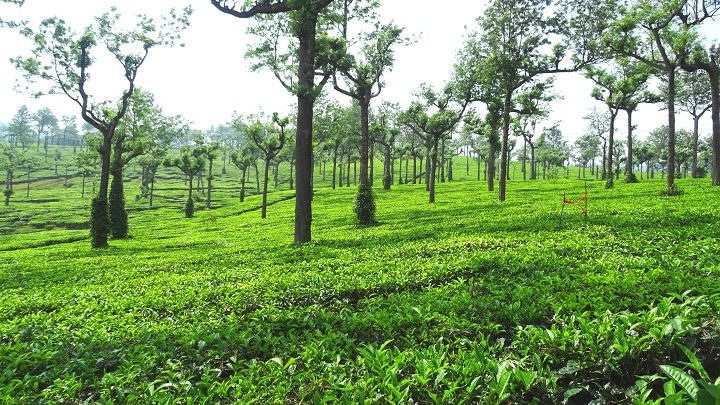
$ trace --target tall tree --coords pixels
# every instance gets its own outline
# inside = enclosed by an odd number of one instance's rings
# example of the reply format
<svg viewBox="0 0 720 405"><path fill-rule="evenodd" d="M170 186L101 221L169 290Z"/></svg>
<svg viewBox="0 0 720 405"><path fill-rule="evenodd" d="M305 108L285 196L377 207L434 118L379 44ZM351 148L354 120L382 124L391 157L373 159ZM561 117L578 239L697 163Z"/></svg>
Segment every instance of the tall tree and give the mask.
<svg viewBox="0 0 720 405"><path fill-rule="evenodd" d="M37 135L37 150L39 150L43 134L45 138L45 145L47 145L47 139L49 135L51 128L58 123L58 120L54 113L49 108L45 107L39 110L34 114L33 118L35 122L36 131Z"/></svg>
<svg viewBox="0 0 720 405"><path fill-rule="evenodd" d="M246 131L249 137L261 153L264 161L264 179L262 195L261 217L266 219L267 196L269 177L269 170L272 161L284 147L286 138L285 133L285 128L289 122L289 118L280 118L278 113L274 113L272 117L273 126L257 121L250 125ZM274 124L279 127L279 131L274 128Z"/></svg>
<svg viewBox="0 0 720 405"><path fill-rule="evenodd" d="M500 176L498 197L501 202L505 200L506 192L507 165L511 114L516 107L515 95L528 86L533 87L544 74L576 71L597 58L600 53L594 39L604 30L611 11L602 0L549 1L543 0L495 0L487 7L483 16L478 18L481 34L476 35L478 59L485 59L482 63L487 68L478 70L483 75L492 75L494 84L499 87L503 102ZM552 11L548 11L548 5L552 5ZM567 53L573 54L567 59ZM571 63L564 63L569 58ZM486 83L491 81L481 80Z"/></svg>
<svg viewBox="0 0 720 405"><path fill-rule="evenodd" d="M382 79L384 72L391 69L394 63L394 56L393 45L407 43L407 40L401 37L403 29L394 24L381 25L376 23L374 31L367 34L361 34L362 46L359 55L354 55L348 45L347 26L344 27L343 37L333 41L327 45L331 50L324 52L328 63L334 68L333 79L333 87L337 91L356 100L360 108L361 130L360 159L360 188L371 188L368 174L368 163L370 139L369 128L369 114L371 100L379 95L384 86ZM370 190L366 190L362 193L358 193L357 198L364 198ZM361 225L370 225L365 223L361 221Z"/></svg>
<svg viewBox="0 0 720 405"><path fill-rule="evenodd" d="M693 178L697 178L698 147L699 139L699 122L702 116L712 108L712 93L710 83L709 76L700 71L679 73L676 84L677 86L677 97L678 109L691 115L693 119L693 133L692 144L691 167L691 174Z"/></svg>
<svg viewBox="0 0 720 405"><path fill-rule="evenodd" d="M607 151L613 151L615 147L614 143L615 121L620 110L627 109L631 112L637 107L638 94L644 91L653 71L648 65L631 59L627 57L618 57L614 62L608 63L603 66L587 66L585 76L591 79L595 84L592 93L593 98L604 103L608 107L609 123L607 146ZM614 184L613 165L613 153L608 153L607 160L607 165L604 169L606 174L606 188L612 188Z"/></svg>
<svg viewBox="0 0 720 405"><path fill-rule="evenodd" d="M692 46L683 49L681 54L680 65L685 71L696 72L701 70L706 73L710 83L711 105L712 135L711 141L712 147L712 184L720 187L720 67L718 63L720 59L720 46L716 43L712 44L706 48L695 42ZM720 3L716 0L687 0L676 5L674 16L680 23L683 30L692 32L697 26L708 21L715 22L715 17L720 11Z"/></svg>
<svg viewBox="0 0 720 405"><path fill-rule="evenodd" d="M64 149L67 144L67 139L70 138L74 142L76 141L79 134L77 129L76 116L73 115L69 116L62 116L61 120L63 124L62 133L63 138L62 145Z"/></svg>
<svg viewBox="0 0 720 405"><path fill-rule="evenodd" d="M296 244L305 243L311 241L312 201L313 144L312 140L313 126L313 107L322 86L330 77L325 75L317 86L315 80L317 26L320 13L334 0L260 0L244 2L240 4L227 0L211 0L211 4L222 12L242 19L285 13L288 18L287 25L298 42L296 57L297 57L297 80L292 86L286 83L286 87L297 96L296 152L297 166L297 185L295 219L295 233L294 240ZM270 68L280 78L277 64L271 61L261 64Z"/></svg>
<svg viewBox="0 0 720 405"><path fill-rule="evenodd" d="M627 6L621 6L619 13L622 17L613 22L610 28L602 39L603 43L616 53L634 58L664 73L667 86L668 126L668 171L666 181L666 194L679 194L675 182L675 169L676 119L675 115L676 93L676 77L678 69L686 58L689 50L697 47L699 38L695 27L708 17L700 14L688 16L684 25L678 17L682 15L686 5L693 3L686 0L679 1L661 0L639 0Z"/></svg>
<svg viewBox="0 0 720 405"><path fill-rule="evenodd" d="M51 85L33 94L39 96L48 93L63 93L80 107L82 118L102 134L102 143L99 147L102 165L98 195L92 202L91 225L92 247L107 247L110 230L108 203L108 192L113 144L116 129L120 121L127 112L129 101L134 91L138 70L145 61L150 49L159 45L173 45L180 32L187 27L192 9L188 7L180 14L172 10L169 18L164 18L163 24L158 24L151 18L142 15L134 29L122 30L116 26L120 17L115 8L95 19L96 26L90 25L79 37L62 19L55 17L43 20L37 31L27 28L22 31L24 35L33 40L35 45L30 58L13 58L14 65L24 73L26 81L31 84L41 82ZM88 92L94 51L99 42L103 44L105 48L117 61L123 69L126 86L116 110L109 102L95 102Z"/></svg>
<svg viewBox="0 0 720 405"><path fill-rule="evenodd" d="M32 115L28 109L27 106L23 105L17 111L13 117L8 127L8 133L10 146L14 147L20 144L23 150L25 149L30 145L32 133L31 124Z"/></svg>

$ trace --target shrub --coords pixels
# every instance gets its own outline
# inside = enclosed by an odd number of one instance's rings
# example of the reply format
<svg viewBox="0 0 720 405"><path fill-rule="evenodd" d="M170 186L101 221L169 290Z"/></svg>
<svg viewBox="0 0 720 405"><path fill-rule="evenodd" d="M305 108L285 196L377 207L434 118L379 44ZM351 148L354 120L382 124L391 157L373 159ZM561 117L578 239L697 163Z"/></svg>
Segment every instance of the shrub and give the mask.
<svg viewBox="0 0 720 405"><path fill-rule="evenodd" d="M186 202L184 209L186 219L187 218L192 218L194 214L194 205L193 198L189 197Z"/></svg>
<svg viewBox="0 0 720 405"><path fill-rule="evenodd" d="M355 198L354 207L354 211L357 216L359 225L364 226L372 225L376 223L375 216L376 208L375 201L375 197L371 186L361 184L358 188L358 192Z"/></svg>
<svg viewBox="0 0 720 405"><path fill-rule="evenodd" d="M113 175L109 195L109 207L111 231L112 237L116 239L124 239L128 237L128 217L125 205L122 173Z"/></svg>
<svg viewBox="0 0 720 405"><path fill-rule="evenodd" d="M624 183L637 183L639 182L636 175L633 173L626 174L626 175L624 179Z"/></svg>
<svg viewBox="0 0 720 405"><path fill-rule="evenodd" d="M660 196L677 196L681 195L685 192L676 186L678 185L673 184L672 186L666 188L659 191Z"/></svg>
<svg viewBox="0 0 720 405"><path fill-rule="evenodd" d="M392 183L392 179L391 175L387 174L383 176L383 187L385 190L389 190L391 187Z"/></svg>
<svg viewBox="0 0 720 405"><path fill-rule="evenodd" d="M13 193L13 190L11 189L7 189L4 191L5 199L5 204L6 206L9 205L10 199Z"/></svg>
<svg viewBox="0 0 720 405"><path fill-rule="evenodd" d="M110 218L108 210L108 203L105 198L97 197L92 200L91 217L91 225L90 229L91 237L91 244L93 248L102 248L108 246L107 242L111 227L110 222Z"/></svg>

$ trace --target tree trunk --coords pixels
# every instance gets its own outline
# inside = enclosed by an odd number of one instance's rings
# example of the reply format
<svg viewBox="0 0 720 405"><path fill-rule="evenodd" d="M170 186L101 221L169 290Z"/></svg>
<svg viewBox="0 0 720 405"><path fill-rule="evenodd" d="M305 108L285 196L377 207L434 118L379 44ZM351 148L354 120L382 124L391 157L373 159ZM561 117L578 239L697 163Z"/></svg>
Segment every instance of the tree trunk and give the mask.
<svg viewBox="0 0 720 405"><path fill-rule="evenodd" d="M691 143L691 150L692 148L691 157L691 177L696 178L698 177L697 173L698 153L699 123L700 117L694 115L693 124L693 135Z"/></svg>
<svg viewBox="0 0 720 405"><path fill-rule="evenodd" d="M314 67L316 47L316 28L318 13L312 13L308 12L309 16L302 23L297 25L299 43L298 56L298 86L300 90L298 94L296 145L297 171L297 183L295 217L294 244L305 243L311 241L312 201L312 194L313 150L312 141L314 97L313 92L315 86L314 81Z"/></svg>
<svg viewBox="0 0 720 405"><path fill-rule="evenodd" d="M711 170L712 186L720 186L720 75L714 55L711 60L714 67L715 68L706 70L710 79L711 87L712 104L711 109L712 131L712 161Z"/></svg>
<svg viewBox="0 0 720 405"><path fill-rule="evenodd" d="M270 166L269 159L266 155L265 159L264 178L263 191L261 211L261 218L265 219L266 217L267 196L267 192L269 179L269 170Z"/></svg>
<svg viewBox="0 0 720 405"><path fill-rule="evenodd" d="M626 177L625 181L633 183L637 182L637 179L634 173L633 164L633 148L632 133L633 129L632 124L632 115L633 111L629 109L627 111L628 122L627 137L627 146L626 169Z"/></svg>
<svg viewBox="0 0 720 405"><path fill-rule="evenodd" d="M360 162L360 186L370 185L368 173L369 157L369 100L360 102L361 128Z"/></svg>
<svg viewBox="0 0 720 405"><path fill-rule="evenodd" d="M257 164L253 167L255 168L256 180L256 190L259 194L260 190L260 182L259 169Z"/></svg>
<svg viewBox="0 0 720 405"><path fill-rule="evenodd" d="M207 180L207 193L206 208L209 209L211 208L211 199L212 181L212 177L213 159L209 159L208 175Z"/></svg>
<svg viewBox="0 0 720 405"><path fill-rule="evenodd" d="M414 153L413 156L413 184L417 184L417 158ZM420 162L420 166L422 166L422 159Z"/></svg>
<svg viewBox="0 0 720 405"><path fill-rule="evenodd" d="M439 136L434 136L434 140L430 157L430 173L428 187L429 185L429 202L434 204L435 200L435 176L437 164L437 156L438 150Z"/></svg>
<svg viewBox="0 0 720 405"><path fill-rule="evenodd" d="M509 136L510 116L510 112L512 97L512 91L509 87L505 89L505 94L503 110L503 121L501 151L500 174L498 200L501 202L505 201L506 195L507 159Z"/></svg>
<svg viewBox="0 0 720 405"><path fill-rule="evenodd" d="M369 155L369 185L371 186L373 185L374 173L374 143L370 143L369 148L370 148Z"/></svg>
<svg viewBox="0 0 720 405"><path fill-rule="evenodd" d="M614 136L615 120L617 115L618 109L613 110L613 107L609 106L610 114L610 121L608 138L607 153L608 155L606 163L606 181L605 188L608 189L613 188L614 184L613 167L613 158Z"/></svg>
<svg viewBox="0 0 720 405"><path fill-rule="evenodd" d="M669 69L668 80L668 156L667 169L668 171L666 183L668 191L675 187L674 181L675 179L675 140L676 136L675 125L675 95L676 91L675 86L675 67Z"/></svg>
<svg viewBox="0 0 720 405"><path fill-rule="evenodd" d="M150 177L151 175L150 182L150 189L149 202L149 206L152 207L153 205L154 189L155 177L156 169L151 169L150 172Z"/></svg>
<svg viewBox="0 0 720 405"><path fill-rule="evenodd" d="M336 148L333 155L333 162L332 179L331 183L332 185L332 189L336 189L337 168L337 148Z"/></svg>
<svg viewBox="0 0 720 405"><path fill-rule="evenodd" d="M494 191L495 171L495 154L496 154L494 142L490 141L489 146L488 158L486 161L487 172L485 176L487 181L488 187L488 191L492 192Z"/></svg>

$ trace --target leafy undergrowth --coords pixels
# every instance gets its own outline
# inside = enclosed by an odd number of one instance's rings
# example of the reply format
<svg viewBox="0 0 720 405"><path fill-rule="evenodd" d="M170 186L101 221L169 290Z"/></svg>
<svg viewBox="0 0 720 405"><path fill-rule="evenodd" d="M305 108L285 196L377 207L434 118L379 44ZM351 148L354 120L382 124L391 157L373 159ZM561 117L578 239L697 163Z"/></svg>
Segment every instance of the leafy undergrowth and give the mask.
<svg viewBox="0 0 720 405"><path fill-rule="evenodd" d="M0 258L0 403L325 403L576 403L642 403L664 396L662 366L671 365L692 373L682 362L688 358L679 345L691 349L714 380L720 367L719 216L717 190L693 181L679 181L683 196L658 197L662 182L627 183L605 191L603 182L590 182L587 220L575 206L562 207L562 194L582 196L584 184L568 181L511 183L504 204L474 182L438 184L437 203L429 205L422 185L376 190L378 226L357 228L352 210L355 189L316 191L314 198L313 243L292 247L294 202L291 191L274 194L266 221L258 217L256 199L201 211L192 219L181 218L177 207L131 211L132 239L111 242L109 250L91 250L87 240L71 242L82 231L57 229L33 234L25 249L18 240ZM41 246L46 241L67 239L67 243Z"/></svg>

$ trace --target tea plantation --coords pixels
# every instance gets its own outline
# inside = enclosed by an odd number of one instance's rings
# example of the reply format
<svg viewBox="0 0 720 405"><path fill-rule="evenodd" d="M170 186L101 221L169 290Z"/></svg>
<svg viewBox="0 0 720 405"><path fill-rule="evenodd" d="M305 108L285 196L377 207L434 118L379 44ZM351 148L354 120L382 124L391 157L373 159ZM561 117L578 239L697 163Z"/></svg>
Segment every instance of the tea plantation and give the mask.
<svg viewBox="0 0 720 405"><path fill-rule="evenodd" d="M111 248L91 250L87 225L90 197L80 198L78 178L69 186L37 181L27 198L20 183L9 205L0 207L0 403L7 404L316 404L327 403L384 404L717 403L720 362L720 192L705 179L676 181L685 194L672 197L658 196L665 183L660 178L605 189L603 181L564 179L508 182L507 201L499 204L483 183L467 179L437 184L437 203L428 205L424 185L394 185L390 191L375 186L379 226L357 228L352 211L355 186L335 190L318 183L313 204L313 243L293 247L293 191L281 190L269 195L268 219L261 219L257 194L238 202L234 181L218 179L212 209L200 209L192 219L182 216L184 184L158 181L156 205L134 198L135 182L126 183L131 239L111 241ZM577 205L563 205L563 194L577 201L588 184L587 219Z"/></svg>

